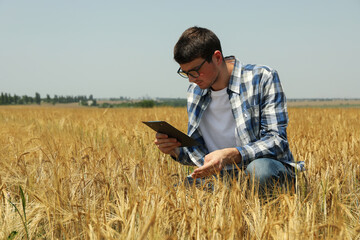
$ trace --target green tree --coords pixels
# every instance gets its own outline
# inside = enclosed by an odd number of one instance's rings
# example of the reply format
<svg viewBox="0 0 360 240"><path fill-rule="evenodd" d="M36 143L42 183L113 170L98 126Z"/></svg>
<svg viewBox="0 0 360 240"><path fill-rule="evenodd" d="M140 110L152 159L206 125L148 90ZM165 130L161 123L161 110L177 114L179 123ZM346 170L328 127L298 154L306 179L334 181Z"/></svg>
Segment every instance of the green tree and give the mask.
<svg viewBox="0 0 360 240"><path fill-rule="evenodd" d="M14 104L14 97L11 96L11 94L8 94L8 104Z"/></svg>
<svg viewBox="0 0 360 240"><path fill-rule="evenodd" d="M155 101L151 100L144 100L140 101L138 105L141 107L146 108L150 108L154 107L155 103Z"/></svg>
<svg viewBox="0 0 360 240"><path fill-rule="evenodd" d="M39 93L35 93L35 103L40 105L41 103L41 98Z"/></svg>
<svg viewBox="0 0 360 240"><path fill-rule="evenodd" d="M19 104L20 98L20 97L15 94L14 97L14 102L15 104Z"/></svg>
<svg viewBox="0 0 360 240"><path fill-rule="evenodd" d="M9 104L9 98L7 93L5 93L4 98L4 102L5 104Z"/></svg>
<svg viewBox="0 0 360 240"><path fill-rule="evenodd" d="M54 97L52 101L53 106L54 105L59 102L58 97L57 95L54 95Z"/></svg>
<svg viewBox="0 0 360 240"><path fill-rule="evenodd" d="M22 97L24 104L28 104L29 102L29 97L26 95L22 96Z"/></svg>

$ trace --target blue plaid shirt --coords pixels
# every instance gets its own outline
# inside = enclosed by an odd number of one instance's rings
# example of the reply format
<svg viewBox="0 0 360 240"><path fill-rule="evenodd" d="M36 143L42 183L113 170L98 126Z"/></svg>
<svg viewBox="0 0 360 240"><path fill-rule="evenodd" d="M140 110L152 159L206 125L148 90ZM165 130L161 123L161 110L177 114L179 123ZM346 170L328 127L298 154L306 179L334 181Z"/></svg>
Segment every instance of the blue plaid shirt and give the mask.
<svg viewBox="0 0 360 240"><path fill-rule="evenodd" d="M249 164L252 160L265 157L276 159L282 162L294 165L294 159L288 145L286 129L288 122L288 115L287 111L286 100L277 72L269 67L256 65L243 65L233 56L225 58L228 60L234 60L234 67L229 82L227 91L228 93L233 115L236 122L237 140L238 144L237 149L241 155L242 161L238 167ZM187 107L188 115L188 135L195 139L201 145L193 147L186 147L180 148L180 153L176 161L186 165L202 166L204 163L204 156L209 153L199 128L200 121L211 100L211 89L200 89L196 84L192 83L188 89ZM224 169L231 169L235 166L231 165Z"/></svg>

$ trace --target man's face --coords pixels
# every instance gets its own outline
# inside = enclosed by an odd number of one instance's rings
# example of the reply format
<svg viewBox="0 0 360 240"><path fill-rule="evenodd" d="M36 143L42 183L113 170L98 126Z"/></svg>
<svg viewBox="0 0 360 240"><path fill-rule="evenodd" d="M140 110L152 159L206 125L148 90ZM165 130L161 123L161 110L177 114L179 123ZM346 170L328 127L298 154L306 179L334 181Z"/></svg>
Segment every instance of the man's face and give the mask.
<svg viewBox="0 0 360 240"><path fill-rule="evenodd" d="M185 72L190 73L194 70L195 70L199 73L199 77L195 77L190 74L188 74L189 80L189 82L192 82L198 85L201 89L205 89L209 88L213 85L217 78L218 74L214 65L213 62L208 63L210 62L205 61L205 63L203 58L198 58L188 63L182 64L180 64L180 66L181 70Z"/></svg>

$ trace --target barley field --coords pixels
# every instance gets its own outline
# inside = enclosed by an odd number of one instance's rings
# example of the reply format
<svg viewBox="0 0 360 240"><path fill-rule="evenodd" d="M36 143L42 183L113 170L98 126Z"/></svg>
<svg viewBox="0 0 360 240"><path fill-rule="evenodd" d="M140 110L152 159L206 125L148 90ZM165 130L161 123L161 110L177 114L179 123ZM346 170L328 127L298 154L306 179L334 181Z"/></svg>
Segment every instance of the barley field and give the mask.
<svg viewBox="0 0 360 240"><path fill-rule="evenodd" d="M191 168L178 164L160 152L153 144L154 132L140 122L152 120L166 120L186 133L187 119L186 108L121 109L67 108L36 106L21 107L17 106L8 107L2 106L0 110L0 239L292 239L360 239L360 109L322 108L289 108L290 124L288 130L290 146L295 158L306 162L307 172L298 174L296 191L280 192L265 196L258 196L257 192L242 183L246 177L242 176L239 182L229 187L218 180L212 193L195 188L173 187L188 174Z"/></svg>

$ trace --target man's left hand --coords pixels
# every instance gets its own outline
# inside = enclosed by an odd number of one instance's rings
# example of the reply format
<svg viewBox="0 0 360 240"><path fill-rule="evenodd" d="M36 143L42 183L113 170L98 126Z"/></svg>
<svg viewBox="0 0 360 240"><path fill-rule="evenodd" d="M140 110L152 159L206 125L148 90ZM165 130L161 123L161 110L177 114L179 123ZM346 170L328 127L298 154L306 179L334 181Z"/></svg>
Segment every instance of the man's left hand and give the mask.
<svg viewBox="0 0 360 240"><path fill-rule="evenodd" d="M222 149L214 151L206 155L204 159L204 165L194 170L194 171L191 176L194 178L201 178L215 174L219 173L226 165L236 163L240 163L241 159L241 156L239 152L236 148L224 148L226 149Z"/></svg>

